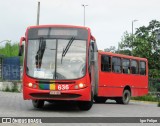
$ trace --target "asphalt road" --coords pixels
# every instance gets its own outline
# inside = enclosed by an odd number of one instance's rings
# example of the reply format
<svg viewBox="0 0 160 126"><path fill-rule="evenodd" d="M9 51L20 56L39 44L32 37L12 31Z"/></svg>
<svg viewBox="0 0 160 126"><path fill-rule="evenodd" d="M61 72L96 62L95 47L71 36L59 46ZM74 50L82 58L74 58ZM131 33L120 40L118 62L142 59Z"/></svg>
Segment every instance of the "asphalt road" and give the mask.
<svg viewBox="0 0 160 126"><path fill-rule="evenodd" d="M158 108L156 103L142 102L138 102L132 101L127 105L123 105L117 104L113 101L108 101L104 104L94 104L90 111L83 111L79 110L77 106L75 104L66 102L64 103L50 104L52 103L45 102L45 105L43 109L37 109L33 108L32 103L32 102L27 100L23 100L22 93L1 92L0 92L0 117L160 117L160 111L159 113L160 108L159 107ZM119 125L121 124L116 124Z"/></svg>

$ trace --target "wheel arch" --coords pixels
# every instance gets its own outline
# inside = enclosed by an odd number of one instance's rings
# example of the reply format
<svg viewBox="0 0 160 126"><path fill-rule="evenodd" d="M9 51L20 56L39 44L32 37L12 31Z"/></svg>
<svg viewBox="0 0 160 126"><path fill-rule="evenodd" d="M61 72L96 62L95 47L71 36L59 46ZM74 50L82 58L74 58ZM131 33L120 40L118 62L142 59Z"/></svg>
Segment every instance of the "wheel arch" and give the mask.
<svg viewBox="0 0 160 126"><path fill-rule="evenodd" d="M125 90L129 90L132 97L132 93L131 88L129 85L126 85L123 90L124 93Z"/></svg>

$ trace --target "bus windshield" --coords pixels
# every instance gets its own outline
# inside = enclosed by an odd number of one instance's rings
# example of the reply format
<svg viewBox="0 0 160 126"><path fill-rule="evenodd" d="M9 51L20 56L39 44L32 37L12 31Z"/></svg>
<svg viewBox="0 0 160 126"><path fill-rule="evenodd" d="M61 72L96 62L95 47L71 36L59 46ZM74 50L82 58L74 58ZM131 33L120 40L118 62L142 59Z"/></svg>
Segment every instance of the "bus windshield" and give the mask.
<svg viewBox="0 0 160 126"><path fill-rule="evenodd" d="M27 59L27 74L32 77L42 79L54 79L58 80L65 79L76 79L80 78L84 76L86 72L86 40L71 39L49 39L39 38L41 39L28 40ZM72 40L71 44L69 42ZM67 47L67 51L64 50L66 50ZM69 46L67 45L70 44ZM64 54L65 51L65 55Z"/></svg>

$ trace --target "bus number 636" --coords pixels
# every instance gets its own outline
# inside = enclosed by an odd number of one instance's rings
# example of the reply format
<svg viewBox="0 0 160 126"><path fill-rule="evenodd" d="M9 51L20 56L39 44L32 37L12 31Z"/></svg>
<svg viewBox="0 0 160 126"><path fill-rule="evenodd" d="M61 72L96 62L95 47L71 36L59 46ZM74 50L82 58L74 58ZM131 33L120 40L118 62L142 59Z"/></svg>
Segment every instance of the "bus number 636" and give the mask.
<svg viewBox="0 0 160 126"><path fill-rule="evenodd" d="M58 85L58 90L69 90L69 85Z"/></svg>

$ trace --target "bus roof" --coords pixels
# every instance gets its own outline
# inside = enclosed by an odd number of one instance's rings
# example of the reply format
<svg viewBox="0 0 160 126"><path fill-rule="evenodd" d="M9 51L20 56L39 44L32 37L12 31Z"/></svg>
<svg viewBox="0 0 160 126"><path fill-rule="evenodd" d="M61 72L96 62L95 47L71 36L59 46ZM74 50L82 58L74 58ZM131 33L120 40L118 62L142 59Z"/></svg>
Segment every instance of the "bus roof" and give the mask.
<svg viewBox="0 0 160 126"><path fill-rule="evenodd" d="M136 59L145 61L149 61L145 58L144 58L132 56L121 54L114 53L110 52L106 52L99 50L98 53L102 55L102 54L107 55L119 57L124 58Z"/></svg>
<svg viewBox="0 0 160 126"><path fill-rule="evenodd" d="M91 28L83 26L69 25L53 24L49 24L51 25L40 25L30 26L26 29L35 28L42 28L51 27L55 27L62 28L60 27L67 28L82 28L87 30L91 30L89 29Z"/></svg>

